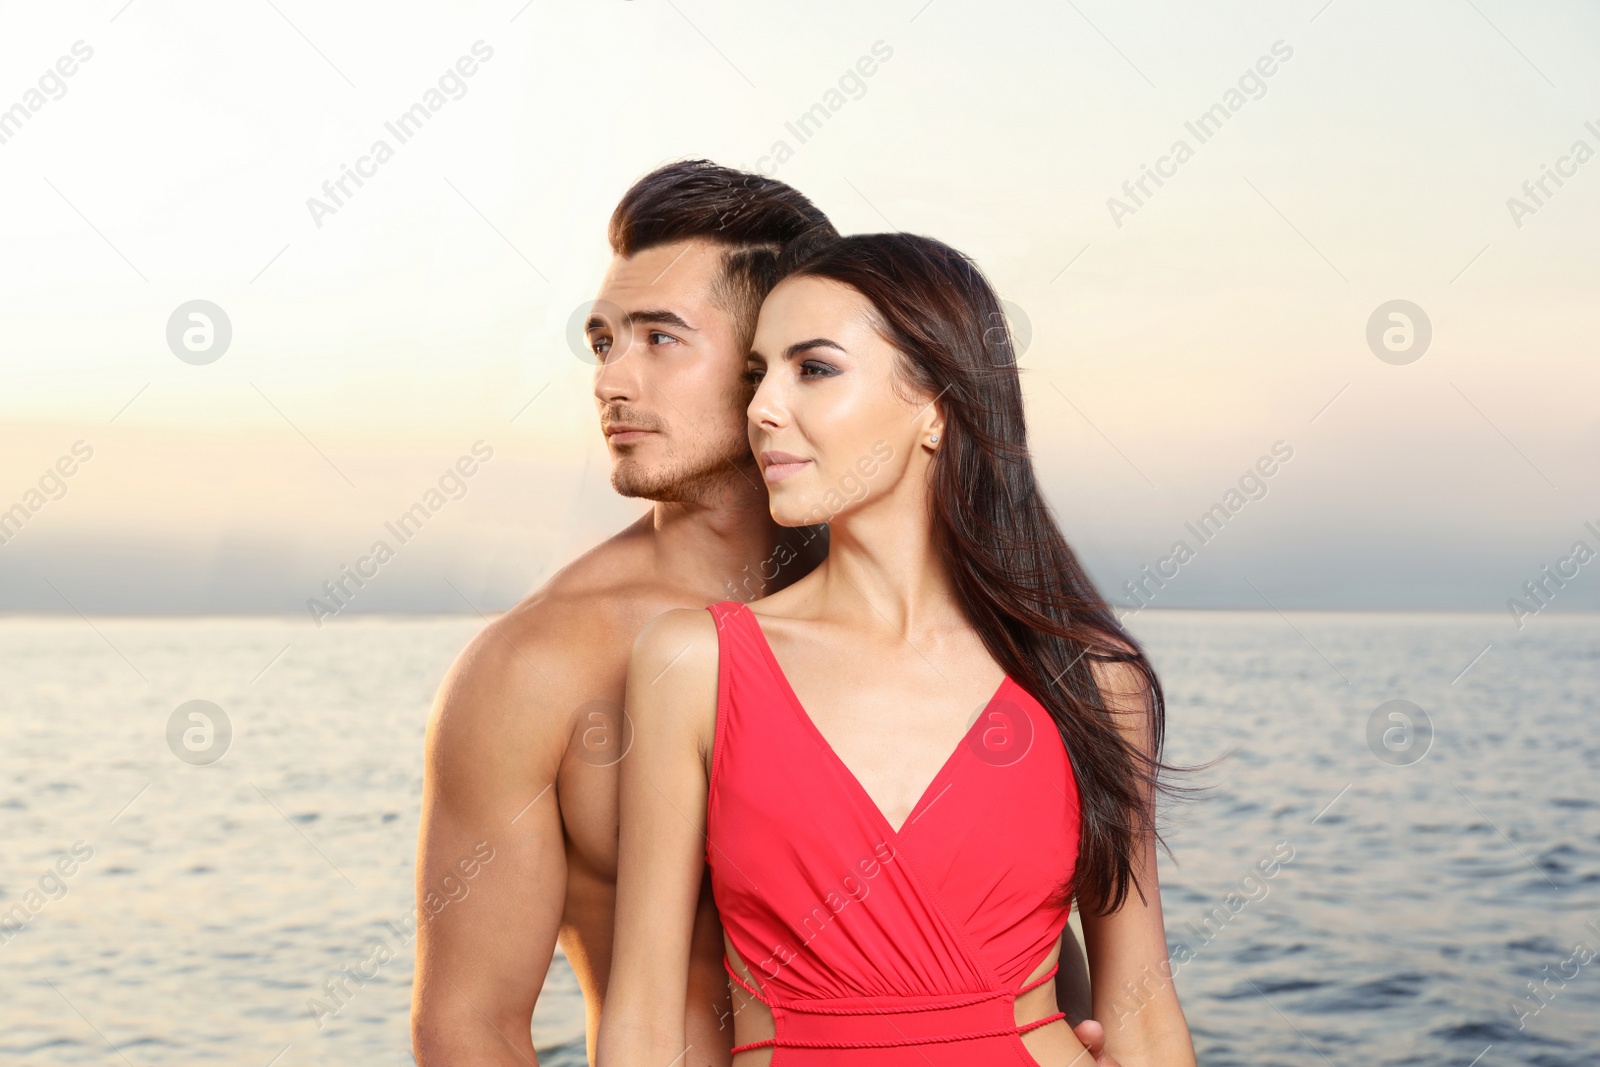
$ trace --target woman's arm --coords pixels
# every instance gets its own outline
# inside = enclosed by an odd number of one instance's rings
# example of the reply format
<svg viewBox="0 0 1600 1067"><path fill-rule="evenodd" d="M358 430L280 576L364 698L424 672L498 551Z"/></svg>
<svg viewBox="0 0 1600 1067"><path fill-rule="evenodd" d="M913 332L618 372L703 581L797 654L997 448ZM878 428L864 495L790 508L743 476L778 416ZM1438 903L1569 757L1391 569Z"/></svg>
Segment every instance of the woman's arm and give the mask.
<svg viewBox="0 0 1600 1067"><path fill-rule="evenodd" d="M707 797L706 757L714 732L717 696L717 638L714 619L705 610L675 609L647 623L634 642L626 686L626 717L633 730L631 744L621 763L619 861L613 961L599 1033L597 1060L601 1067L633 1067L682 1063L685 1050L686 981L704 857Z"/></svg>
<svg viewBox="0 0 1600 1067"><path fill-rule="evenodd" d="M1105 1050L1126 1067L1194 1067L1196 1062L1189 1031L1174 988L1160 903L1155 838L1148 833L1134 846L1133 874L1145 897L1132 887L1119 910L1105 917L1083 912L1081 918L1091 978L1093 1017L1105 1025ZM1094 669L1107 703L1142 752L1151 753L1152 739L1143 677L1136 669L1120 663L1096 664ZM1146 795L1152 810L1155 798Z"/></svg>

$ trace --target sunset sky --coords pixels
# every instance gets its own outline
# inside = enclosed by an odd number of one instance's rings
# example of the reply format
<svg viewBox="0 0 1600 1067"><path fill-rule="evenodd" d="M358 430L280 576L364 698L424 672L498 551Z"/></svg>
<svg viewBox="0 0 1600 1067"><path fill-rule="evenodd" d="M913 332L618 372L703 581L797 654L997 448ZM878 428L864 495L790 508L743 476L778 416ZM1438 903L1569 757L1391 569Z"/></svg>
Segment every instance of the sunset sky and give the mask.
<svg viewBox="0 0 1600 1067"><path fill-rule="evenodd" d="M1451 609L1497 611L1583 541L1600 552L1600 68L1600 9L1583 4L1333 2L1164 5L924 2L811 4L777 35L755 5L720 2L247 5L115 1L0 7L0 190L9 208L0 257L0 508L27 512L0 547L0 611L296 612L479 442L493 453L356 600L351 611L501 610L645 507L611 492L588 366L568 349L566 325L606 269L605 221L628 184L663 161L694 156L772 172L813 198L845 233L903 229L936 236L973 255L1032 332L1022 363L1035 459L1065 531L1110 599L1135 606L1123 586L1185 539L1196 551L1152 602L1155 607ZM168 318L193 299L222 307L233 339L214 363L183 362L167 346ZM1368 346L1368 319L1395 299L1423 309L1433 338L1414 362L1384 361ZM1186 529L1279 444L1292 453L1206 544ZM1600 608L1599 560L1552 596L1552 610ZM402 141L386 126L430 98L438 107ZM323 188L359 165L368 175L334 203Z"/></svg>

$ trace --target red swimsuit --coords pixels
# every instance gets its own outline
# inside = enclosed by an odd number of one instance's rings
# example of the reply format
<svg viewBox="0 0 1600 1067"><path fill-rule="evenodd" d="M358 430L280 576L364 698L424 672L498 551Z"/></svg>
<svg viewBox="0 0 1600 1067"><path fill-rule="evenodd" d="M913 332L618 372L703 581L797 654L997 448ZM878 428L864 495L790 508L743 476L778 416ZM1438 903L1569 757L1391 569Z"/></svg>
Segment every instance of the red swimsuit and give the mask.
<svg viewBox="0 0 1600 1067"><path fill-rule="evenodd" d="M1045 708L1008 676L896 832L802 708L750 608L734 600L708 606L718 624L720 656L718 709L708 805L707 863L724 930L756 981L754 988L723 962L732 978L771 1009L777 1037L736 1047L734 1053L774 1044L773 1067L1036 1064L1018 1035L1062 1017L1059 1013L1020 1026L1015 1022L1014 999L1054 975L1022 985L1059 940L1069 912L1050 902L1076 863L1079 824L1077 786L1058 730Z"/></svg>

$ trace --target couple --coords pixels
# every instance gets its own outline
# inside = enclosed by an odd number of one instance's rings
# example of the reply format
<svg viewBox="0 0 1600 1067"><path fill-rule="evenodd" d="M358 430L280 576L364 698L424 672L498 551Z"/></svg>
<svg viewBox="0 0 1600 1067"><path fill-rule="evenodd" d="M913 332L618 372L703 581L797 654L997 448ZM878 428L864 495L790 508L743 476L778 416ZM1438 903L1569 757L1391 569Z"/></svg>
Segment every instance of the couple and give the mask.
<svg viewBox="0 0 1600 1067"><path fill-rule="evenodd" d="M1171 1067L1195 1062L1186 1025L1170 982L1156 877L1154 815L1162 721L1160 687L1138 645L1122 631L1065 543L1037 488L1024 430L1019 378L996 295L972 262L936 240L900 234L840 237L804 196L776 181L695 161L664 166L629 189L610 221L613 259L587 327L598 364L595 388L618 492L656 502L646 517L576 561L478 636L450 670L430 721L417 878L419 901L456 878L456 862L486 839L497 851L475 877L472 898L420 924L412 1029L419 1064L534 1063L528 1023L558 937L584 988L591 1059L605 1067L725 1064L1088 1064ZM1131 983L1142 1007L1105 1033L1086 1017L1091 1001L1067 918L1074 900L1082 914L1094 1014L1105 1020Z"/></svg>

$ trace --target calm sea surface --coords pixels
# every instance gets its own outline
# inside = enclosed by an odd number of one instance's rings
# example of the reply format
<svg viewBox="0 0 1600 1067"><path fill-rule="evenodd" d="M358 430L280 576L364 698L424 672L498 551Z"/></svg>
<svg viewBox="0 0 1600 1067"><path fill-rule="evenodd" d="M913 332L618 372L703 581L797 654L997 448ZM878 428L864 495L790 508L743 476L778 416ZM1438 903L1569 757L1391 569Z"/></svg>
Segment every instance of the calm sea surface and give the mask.
<svg viewBox="0 0 1600 1067"><path fill-rule="evenodd" d="M1600 946L1600 618L1538 616L1520 634L1506 616L1146 612L1130 621L1160 670L1169 700L1169 759L1193 763L1233 753L1204 777L1208 798L1171 810L1162 891L1179 990L1204 1065L1571 1065L1600 1063ZM317 632L297 619L0 619L0 1064L408 1065L412 942L408 937L426 709L445 667L482 622L476 618L340 619ZM583 1063L582 1005L569 969L558 959L533 1025L543 1064ZM226 756L208 767L180 761L168 743L169 718L188 700L213 701L232 723ZM332 1016L313 1010L328 978L377 967Z"/></svg>

